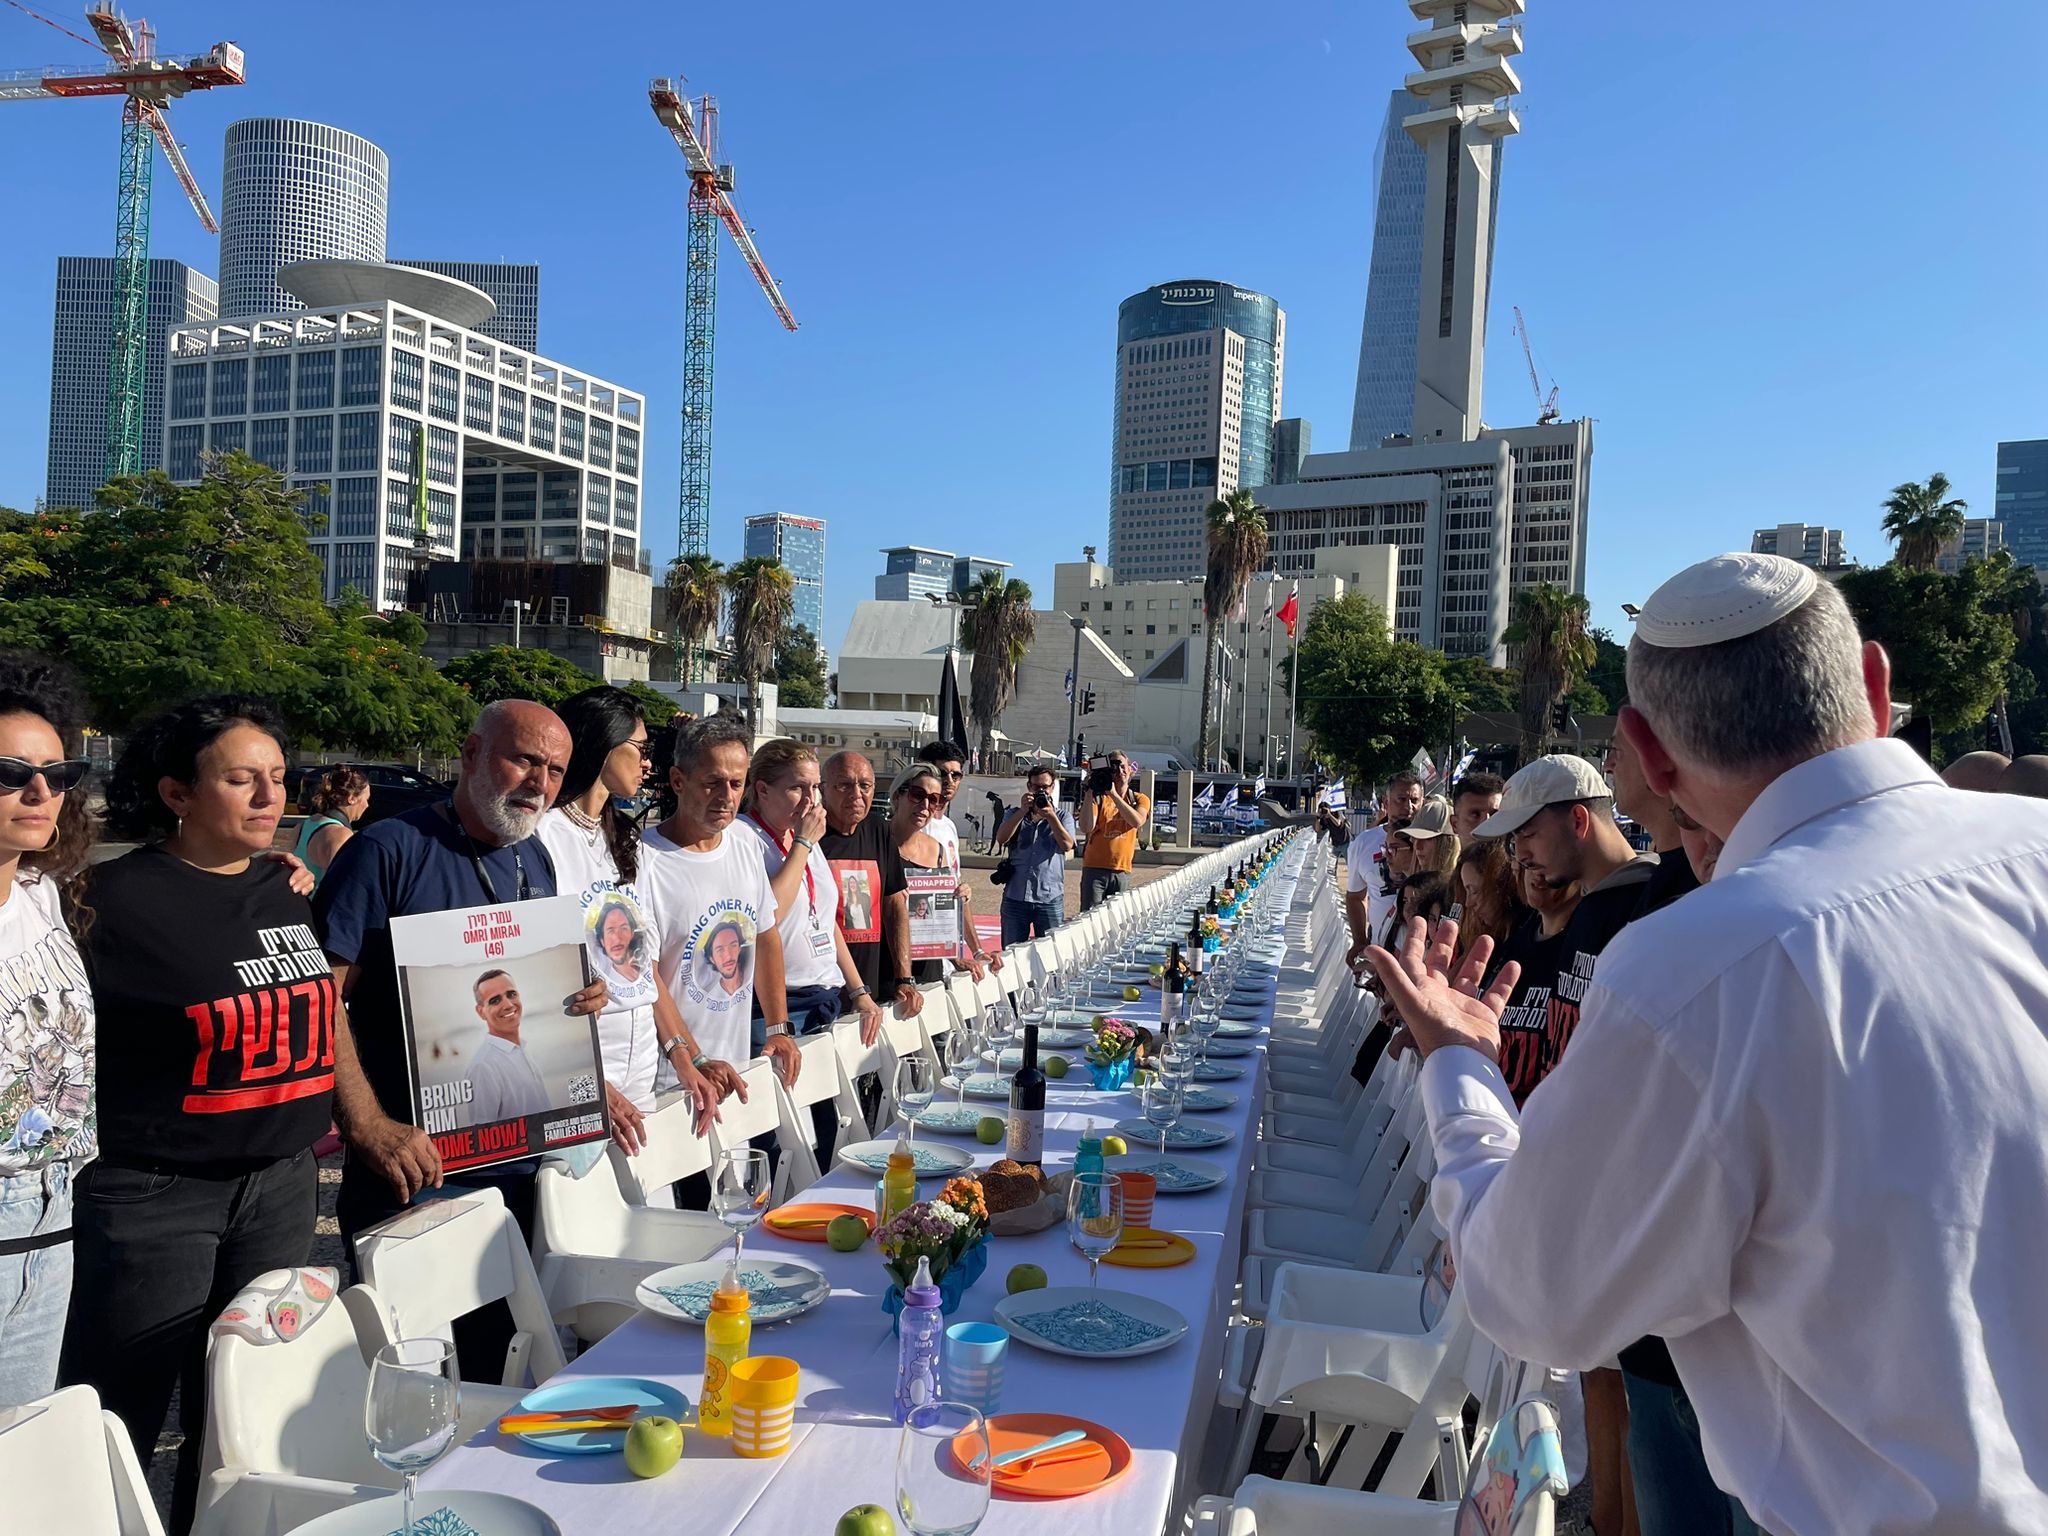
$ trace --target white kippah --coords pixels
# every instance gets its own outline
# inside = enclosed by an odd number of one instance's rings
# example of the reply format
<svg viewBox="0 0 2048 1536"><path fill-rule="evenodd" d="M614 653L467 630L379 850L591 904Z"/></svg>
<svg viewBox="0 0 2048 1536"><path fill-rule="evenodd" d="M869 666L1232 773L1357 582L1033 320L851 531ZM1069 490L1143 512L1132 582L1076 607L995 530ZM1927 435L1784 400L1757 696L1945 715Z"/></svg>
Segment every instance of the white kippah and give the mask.
<svg viewBox="0 0 2048 1536"><path fill-rule="evenodd" d="M1647 644L1662 648L1691 648L1715 644L1756 633L1792 613L1813 594L1821 580L1811 568L1779 555L1731 552L1693 565L1664 582L1635 615L1635 635Z"/></svg>

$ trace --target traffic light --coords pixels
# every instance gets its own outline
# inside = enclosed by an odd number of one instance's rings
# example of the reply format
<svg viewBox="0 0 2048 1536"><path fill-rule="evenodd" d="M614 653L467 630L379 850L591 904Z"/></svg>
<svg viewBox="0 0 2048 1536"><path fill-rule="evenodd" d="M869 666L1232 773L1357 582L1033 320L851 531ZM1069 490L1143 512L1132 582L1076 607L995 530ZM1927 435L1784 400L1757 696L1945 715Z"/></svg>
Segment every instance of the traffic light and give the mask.
<svg viewBox="0 0 2048 1536"><path fill-rule="evenodd" d="M1571 729L1571 709L1568 701L1561 701L1554 706L1552 717L1552 726L1554 731L1561 733Z"/></svg>
<svg viewBox="0 0 2048 1536"><path fill-rule="evenodd" d="M1093 712L1096 706L1096 694L1092 685L1083 689L1079 709L1079 713L1084 716Z"/></svg>

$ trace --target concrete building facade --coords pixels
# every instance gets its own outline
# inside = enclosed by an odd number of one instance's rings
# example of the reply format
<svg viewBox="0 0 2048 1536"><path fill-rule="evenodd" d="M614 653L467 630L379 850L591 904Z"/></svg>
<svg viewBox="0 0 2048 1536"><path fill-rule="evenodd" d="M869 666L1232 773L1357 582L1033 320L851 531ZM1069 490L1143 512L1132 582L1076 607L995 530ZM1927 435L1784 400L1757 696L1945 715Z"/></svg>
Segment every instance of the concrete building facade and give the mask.
<svg viewBox="0 0 2048 1536"><path fill-rule="evenodd" d="M332 259L381 262L385 259L390 167L385 151L361 136L328 125L283 118L251 118L236 122L227 129L221 186L219 315L226 319L283 314L301 306L278 282L282 268L298 261Z"/></svg>
<svg viewBox="0 0 2048 1536"><path fill-rule="evenodd" d="M1159 285L1127 298L1119 308L1109 543L1111 565L1135 579L1199 578L1206 558L1205 507L1221 494L1271 480L1274 426L1280 420L1285 348L1285 315L1273 298L1206 278Z"/></svg>
<svg viewBox="0 0 2048 1536"><path fill-rule="evenodd" d="M1820 569L1836 569L1853 563L1845 553L1842 529L1799 523L1782 523L1773 528L1759 529L1753 533L1751 552L1778 555Z"/></svg>
<svg viewBox="0 0 2048 1536"><path fill-rule="evenodd" d="M826 527L825 520L778 512L747 517L744 524L743 553L747 558L762 557L778 559L795 578L793 621L806 627L821 648L823 644Z"/></svg>
<svg viewBox="0 0 2048 1536"><path fill-rule="evenodd" d="M541 268L534 263L418 261L398 261L393 263L453 278L488 293L496 305L496 315L478 328L482 334L529 354L540 350L539 319Z"/></svg>
<svg viewBox="0 0 2048 1536"><path fill-rule="evenodd" d="M325 519L311 534L331 601L352 586L380 609L402 606L422 549L437 558L511 558L639 564L644 396L562 364L496 343L475 328L492 313L488 295L448 278L378 263L307 262L286 273L301 310L174 329L168 338L164 466L174 481L197 482L203 453L238 449L284 472L300 487L329 486L307 508Z"/></svg>
<svg viewBox="0 0 2048 1536"><path fill-rule="evenodd" d="M672 674L669 636L653 627L653 577L649 572L616 564L494 559L456 562L436 561L415 573L409 585L407 606L420 614L428 629L423 651L436 665L492 646L512 645L549 651L607 682L647 681Z"/></svg>
<svg viewBox="0 0 2048 1536"><path fill-rule="evenodd" d="M1955 538L1944 543L1937 555L1936 568L1943 572L1953 574L1969 561L1986 558L2005 547L2006 525L1993 518L1966 518L1961 533Z"/></svg>
<svg viewBox="0 0 2048 1536"><path fill-rule="evenodd" d="M2003 525L2005 545L2019 561L2040 571L2048 571L2048 439L2007 441L1997 444L1995 518Z"/></svg>
<svg viewBox="0 0 2048 1536"><path fill-rule="evenodd" d="M955 557L952 553L915 546L900 546L883 550L886 571L875 578L875 601L904 602L932 596L944 596L952 587Z"/></svg>
<svg viewBox="0 0 2048 1536"><path fill-rule="evenodd" d="M47 507L92 508L96 490L104 483L107 457L110 364L116 280L113 257L65 257L58 260L53 323L50 412L45 497ZM212 279L177 261L157 258L150 261L142 469L162 467L165 338L173 328L212 320L217 312L218 287Z"/></svg>

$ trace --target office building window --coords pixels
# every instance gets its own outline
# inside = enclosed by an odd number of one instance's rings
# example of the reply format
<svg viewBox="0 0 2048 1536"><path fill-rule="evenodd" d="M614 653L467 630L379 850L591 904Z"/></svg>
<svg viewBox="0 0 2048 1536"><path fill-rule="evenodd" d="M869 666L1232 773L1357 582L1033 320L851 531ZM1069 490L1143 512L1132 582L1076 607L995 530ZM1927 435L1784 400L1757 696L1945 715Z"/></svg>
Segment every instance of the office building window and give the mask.
<svg viewBox="0 0 2048 1536"><path fill-rule="evenodd" d="M382 398L381 384L382 350L377 347L346 348L342 353L340 395L340 405L349 407L381 404Z"/></svg>
<svg viewBox="0 0 2048 1536"><path fill-rule="evenodd" d="M498 391L497 434L502 438L516 442L524 442L526 396L523 391L502 385Z"/></svg>
<svg viewBox="0 0 2048 1536"><path fill-rule="evenodd" d="M589 438L588 461L598 468L610 468L612 463L612 450L613 430L611 422L599 417L593 417L589 424Z"/></svg>
<svg viewBox="0 0 2048 1536"><path fill-rule="evenodd" d="M608 535L601 531L592 531L585 536L583 558L589 562L601 563L605 561L609 542Z"/></svg>
<svg viewBox="0 0 2048 1536"><path fill-rule="evenodd" d="M376 467L376 431L379 418L375 412L345 414L340 420L337 472L345 474L374 471Z"/></svg>
<svg viewBox="0 0 2048 1536"><path fill-rule="evenodd" d="M331 531L334 536L346 538L374 537L375 532L377 480L368 477L341 478L335 483Z"/></svg>
<svg viewBox="0 0 2048 1536"><path fill-rule="evenodd" d="M250 456L275 469L282 471L288 467L289 417L259 419L251 424Z"/></svg>
<svg viewBox="0 0 2048 1536"><path fill-rule="evenodd" d="M388 538L412 543L418 531L420 522L414 489L409 481L393 477L385 481L386 500L385 533Z"/></svg>
<svg viewBox="0 0 2048 1536"><path fill-rule="evenodd" d="M331 472L333 451L333 418L327 414L297 418L293 454L293 473L309 475L323 475Z"/></svg>
<svg viewBox="0 0 2048 1536"><path fill-rule="evenodd" d="M290 409L291 381L291 359L289 354L255 358L253 411L258 414L285 412Z"/></svg>
<svg viewBox="0 0 2048 1536"><path fill-rule="evenodd" d="M216 362L213 366L213 390L211 414L216 417L247 414L248 359L233 359Z"/></svg>
<svg viewBox="0 0 2048 1536"><path fill-rule="evenodd" d="M337 600L345 590L352 588L367 598L374 590L376 546L374 542L337 544L333 546L330 567L333 594Z"/></svg>
<svg viewBox="0 0 2048 1536"><path fill-rule="evenodd" d="M300 499L299 509L301 518L311 536L317 537L325 535L330 516L330 492L323 482L298 482L292 487Z"/></svg>
<svg viewBox="0 0 2048 1536"><path fill-rule="evenodd" d="M501 477L500 494L500 519L507 521L533 521L535 517L537 492L537 474L531 471L507 472Z"/></svg>
<svg viewBox="0 0 2048 1536"><path fill-rule="evenodd" d="M207 366L203 363L175 365L171 371L169 414L172 420L190 420L206 415Z"/></svg>
<svg viewBox="0 0 2048 1536"><path fill-rule="evenodd" d="M616 469L623 475L635 475L639 474L641 435L636 429L621 426L618 430Z"/></svg>
<svg viewBox="0 0 2048 1536"><path fill-rule="evenodd" d="M241 420L213 422L208 429L209 451L214 453L247 452L247 423Z"/></svg>
<svg viewBox="0 0 2048 1536"><path fill-rule="evenodd" d="M460 375L457 369L446 364L436 362L429 365L426 407L428 414L439 420L452 422L457 421L460 397Z"/></svg>
<svg viewBox="0 0 2048 1536"><path fill-rule="evenodd" d="M529 442L535 448L550 452L555 449L556 409L554 402L536 397L530 402L529 421Z"/></svg>
<svg viewBox="0 0 2048 1536"><path fill-rule="evenodd" d="M300 411L332 409L334 405L335 357L332 351L301 352L298 357L296 407Z"/></svg>
<svg viewBox="0 0 2048 1536"><path fill-rule="evenodd" d="M489 434L492 429L492 386L489 380L473 375L465 377L464 424L469 430Z"/></svg>
<svg viewBox="0 0 2048 1536"><path fill-rule="evenodd" d="M402 348L393 348L392 355L391 402L394 407L415 412L422 410L422 396L425 364L423 358Z"/></svg>
<svg viewBox="0 0 2048 1536"><path fill-rule="evenodd" d="M504 558L525 558L529 548L528 529L501 529L500 534L500 555Z"/></svg>
<svg viewBox="0 0 2048 1536"><path fill-rule="evenodd" d="M587 516L589 520L601 524L610 523L611 481L609 477L592 473L588 478L587 499Z"/></svg>
<svg viewBox="0 0 2048 1536"><path fill-rule="evenodd" d="M173 427L167 438L166 471L173 480L185 481L198 479L200 475L200 460L204 439L204 428L198 425Z"/></svg>
<svg viewBox="0 0 2048 1536"><path fill-rule="evenodd" d="M457 480L458 435L453 430L429 425L427 429L427 476L430 482L452 486Z"/></svg>
<svg viewBox="0 0 2048 1536"><path fill-rule="evenodd" d="M462 508L465 521L493 521L497 514L497 477L492 474L474 474L463 477Z"/></svg>
<svg viewBox="0 0 2048 1536"><path fill-rule="evenodd" d="M563 456L581 460L584 456L584 439L585 417L583 412L564 407L561 414L561 439L559 451Z"/></svg>
<svg viewBox="0 0 2048 1536"><path fill-rule="evenodd" d="M388 473L411 476L415 471L420 450L419 437L422 425L414 418L392 415L389 419L386 466Z"/></svg>
<svg viewBox="0 0 2048 1536"><path fill-rule="evenodd" d="M638 490L632 483L624 480L615 481L614 492L613 523L615 528L630 531L637 531Z"/></svg>
<svg viewBox="0 0 2048 1536"><path fill-rule="evenodd" d="M581 473L573 470L548 470L543 473L542 486L542 513L545 521L576 517L579 504Z"/></svg>

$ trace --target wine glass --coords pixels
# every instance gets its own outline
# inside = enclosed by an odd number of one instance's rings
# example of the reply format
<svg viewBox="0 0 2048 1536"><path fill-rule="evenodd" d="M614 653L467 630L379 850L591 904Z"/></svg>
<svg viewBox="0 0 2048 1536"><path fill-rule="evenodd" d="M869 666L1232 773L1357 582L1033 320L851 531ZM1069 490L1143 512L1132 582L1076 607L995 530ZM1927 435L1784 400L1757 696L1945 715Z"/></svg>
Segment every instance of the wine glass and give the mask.
<svg viewBox="0 0 2048 1536"><path fill-rule="evenodd" d="M438 1338L399 1339L380 1348L370 1366L364 1409L365 1434L372 1456L388 1469L402 1474L403 1532L410 1536L413 1531L417 1476L441 1458L452 1446L459 1428L460 1384L453 1345Z"/></svg>
<svg viewBox="0 0 2048 1536"><path fill-rule="evenodd" d="M971 1536L983 1521L988 1508L993 1467L986 1421L978 1410L961 1402L924 1403L910 1410L899 1440L895 1477L896 1513L913 1536Z"/></svg>
<svg viewBox="0 0 2048 1536"><path fill-rule="evenodd" d="M1180 1083L1170 1081L1161 1073L1156 1071L1141 1090L1145 1121L1159 1131L1161 1157L1166 1155L1168 1133L1180 1120L1183 1107L1183 1092Z"/></svg>
<svg viewBox="0 0 2048 1536"><path fill-rule="evenodd" d="M1168 1082L1184 1088L1193 1076L1195 1065L1195 1046L1184 1031L1176 1031L1161 1048L1157 1057L1156 1065L1159 1075Z"/></svg>
<svg viewBox="0 0 2048 1536"><path fill-rule="evenodd" d="M979 1063L983 1048L983 1040L970 1025L964 1022L955 1026L946 1037L946 1061L955 1078L958 1101L964 1107L966 1082ZM998 1066L1000 1063L1000 1043L991 1040L998 1054Z"/></svg>
<svg viewBox="0 0 2048 1536"><path fill-rule="evenodd" d="M712 1207L719 1220L735 1232L734 1262L737 1266L743 1256L744 1234L764 1217L772 1186L772 1177L766 1151L751 1147L725 1149L713 1174Z"/></svg>
<svg viewBox="0 0 2048 1536"><path fill-rule="evenodd" d="M1090 1263L1090 1295L1089 1310L1078 1319L1083 1327L1107 1330L1110 1325L1096 1301L1099 1260L1116 1247L1123 1234L1124 1204L1122 1184L1117 1174L1089 1172L1075 1175L1069 1187L1068 1205L1070 1241Z"/></svg>
<svg viewBox="0 0 2048 1536"><path fill-rule="evenodd" d="M898 1060L894 1077L895 1098L899 1112L909 1127L908 1140L913 1146L917 1119L932 1103L936 1088L932 1061L921 1055L911 1055Z"/></svg>
<svg viewBox="0 0 2048 1536"><path fill-rule="evenodd" d="M1207 1063L1210 1046L1222 1023L1219 1007L1215 1001L1209 1000L1197 1009L1193 1018L1193 1028L1198 1044L1197 1063Z"/></svg>

